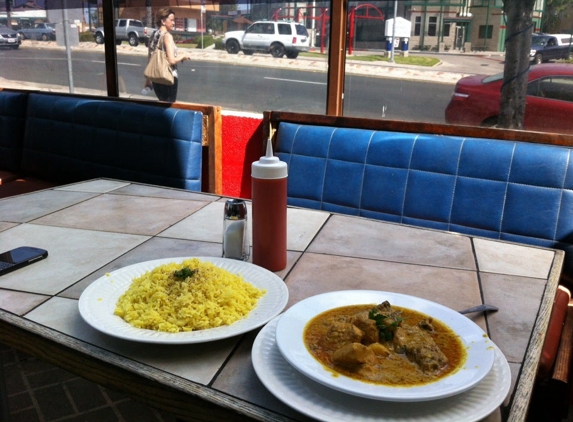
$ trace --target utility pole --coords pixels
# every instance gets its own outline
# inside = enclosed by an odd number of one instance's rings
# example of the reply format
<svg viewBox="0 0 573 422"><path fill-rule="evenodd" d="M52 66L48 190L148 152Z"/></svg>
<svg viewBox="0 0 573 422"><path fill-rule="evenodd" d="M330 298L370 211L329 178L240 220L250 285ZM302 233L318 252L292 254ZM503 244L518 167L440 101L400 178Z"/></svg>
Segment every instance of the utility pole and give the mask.
<svg viewBox="0 0 573 422"><path fill-rule="evenodd" d="M394 11L393 22L392 31L391 46L391 50L390 63L394 63L395 45L395 35L396 31L397 15L397 0L394 0Z"/></svg>
<svg viewBox="0 0 573 422"><path fill-rule="evenodd" d="M5 0L6 9L7 13L7 27L11 29L12 29L11 12L11 4L13 0Z"/></svg>

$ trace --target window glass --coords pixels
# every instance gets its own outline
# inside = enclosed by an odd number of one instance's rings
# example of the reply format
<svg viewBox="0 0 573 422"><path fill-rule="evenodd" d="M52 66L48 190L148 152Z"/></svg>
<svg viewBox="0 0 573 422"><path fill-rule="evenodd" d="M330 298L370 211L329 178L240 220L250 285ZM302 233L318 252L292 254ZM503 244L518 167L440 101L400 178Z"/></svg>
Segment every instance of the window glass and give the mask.
<svg viewBox="0 0 573 422"><path fill-rule="evenodd" d="M305 2L286 2L239 0L232 4L228 2L173 2L165 0L146 2L133 0L86 2L80 7L73 1L65 10L57 0L38 2L39 10L26 10L26 14L13 13L9 20L5 10L0 10L0 22L19 32L45 22L56 26L55 40L23 38L20 44L1 46L0 87L67 92L92 95L106 95L116 82L120 97L157 101L155 92L143 93L148 51L146 45L156 29L155 15L158 9L171 3L175 18L172 34L179 54L188 54L192 60L178 64L178 101L218 105L225 110L260 113L266 110L281 110L305 113L326 114L327 101L336 91L328 88L328 73L332 4L327 1ZM418 0L365 2L349 0L345 43L346 59L340 96L344 115L371 118L447 123L445 111L453 96L456 82L473 73L487 78L503 72L505 28L501 1L468 1ZM561 101L570 97L571 85L565 76L550 75L537 90ZM107 48L115 49L116 69L110 64L106 67L106 36L104 15L119 24L115 30L116 42L107 43ZM393 40L387 31L388 19L393 18L395 5L400 28ZM532 46L546 46L548 37L541 35L532 37ZM275 26L283 36L292 44L279 46L274 31ZM231 40L224 46L225 34L236 34L236 45ZM246 28L252 37L247 45L241 44ZM564 58L547 58L542 61L562 63ZM488 54L466 54L484 49ZM564 34L557 39L562 41L568 37ZM536 22L542 22L542 16L536 16ZM15 7L25 2L16 0Z"/></svg>
<svg viewBox="0 0 573 422"><path fill-rule="evenodd" d="M537 95L545 98L569 102L573 102L573 77L561 77L556 76L552 77L542 78L539 82L539 87Z"/></svg>
<svg viewBox="0 0 573 422"><path fill-rule="evenodd" d="M431 36L436 36L437 26L437 17L429 17L428 31L428 35Z"/></svg>
<svg viewBox="0 0 573 422"><path fill-rule="evenodd" d="M421 33L421 16L417 16L415 17L414 34L415 36L419 36Z"/></svg>
<svg viewBox="0 0 573 422"><path fill-rule="evenodd" d="M292 35L293 31L292 26L288 24L284 24L280 23L278 25L278 33L282 35Z"/></svg>
<svg viewBox="0 0 573 422"><path fill-rule="evenodd" d="M493 26L491 25L480 25L479 29L478 38L483 39L491 39L493 35Z"/></svg>
<svg viewBox="0 0 573 422"><path fill-rule="evenodd" d="M448 37L450 36L451 24L449 23L444 23L443 30L443 35L444 37Z"/></svg>

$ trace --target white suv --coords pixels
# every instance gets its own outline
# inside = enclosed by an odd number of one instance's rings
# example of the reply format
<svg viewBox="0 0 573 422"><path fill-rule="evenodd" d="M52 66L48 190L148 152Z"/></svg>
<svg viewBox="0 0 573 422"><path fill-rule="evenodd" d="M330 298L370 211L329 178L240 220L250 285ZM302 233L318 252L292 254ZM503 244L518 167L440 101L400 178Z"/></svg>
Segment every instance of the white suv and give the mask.
<svg viewBox="0 0 573 422"><path fill-rule="evenodd" d="M235 54L242 50L247 55L251 55L256 51L268 53L270 52L273 57L280 58L285 55L292 59L297 57L301 51L305 52L309 51L309 39L308 32L305 26L299 23L284 21L258 21L249 26L245 31L234 31L225 33L223 44L228 53Z"/></svg>

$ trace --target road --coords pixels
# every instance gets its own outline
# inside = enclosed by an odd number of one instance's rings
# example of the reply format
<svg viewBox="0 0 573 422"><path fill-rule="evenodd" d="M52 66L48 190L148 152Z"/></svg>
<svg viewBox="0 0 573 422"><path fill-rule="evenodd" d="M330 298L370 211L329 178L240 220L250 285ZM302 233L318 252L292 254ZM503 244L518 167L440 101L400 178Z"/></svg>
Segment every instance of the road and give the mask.
<svg viewBox="0 0 573 422"><path fill-rule="evenodd" d="M259 113L266 110L283 110L321 114L325 112L326 91L327 85L324 62L300 58L295 61L285 61L267 56L228 55L220 52L203 59L204 52L193 50L191 56L199 58L179 65L180 83L178 100L182 101L221 105L224 109ZM463 63L453 66L450 59L447 64L437 69L427 70L424 77L416 78L384 77L384 72L392 71L412 75L420 72L414 69L384 67L366 64L351 64L357 70L347 74L345 84L345 115L353 116L438 122L443 122L443 113L453 89L453 83L443 78L451 73L454 81L462 75L454 72L454 67L461 68ZM46 44L25 44L18 50L0 50L0 59L3 64L0 70L0 86L27 86L42 81L43 89L69 90L68 63L64 49L38 47ZM105 70L103 49L71 50L73 92L89 91L94 94L105 95ZM146 60L145 49L140 48L134 53L127 54L118 49L118 68L122 95L139 96L143 85L142 75ZM481 58L483 67L491 65L490 74L501 69L499 59ZM156 99L151 93L147 98Z"/></svg>

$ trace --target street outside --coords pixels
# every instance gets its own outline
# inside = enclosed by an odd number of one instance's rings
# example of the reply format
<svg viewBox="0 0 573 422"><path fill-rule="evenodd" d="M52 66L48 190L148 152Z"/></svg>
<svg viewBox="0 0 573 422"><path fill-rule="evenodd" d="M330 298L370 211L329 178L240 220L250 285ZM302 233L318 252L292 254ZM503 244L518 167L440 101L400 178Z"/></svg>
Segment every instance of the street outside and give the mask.
<svg viewBox="0 0 573 422"><path fill-rule="evenodd" d="M495 52L467 53L456 51L441 53L425 52L421 53L412 51L409 55L432 55L440 60L440 64L429 68L420 66L404 65L382 61L376 62L369 62L357 60L347 60L346 67L347 74L404 79L409 80L425 80L453 84L462 77L474 74L495 74L503 71L504 54ZM193 60L202 61L222 62L241 65L288 68L297 68L309 71L320 71L325 72L327 68L327 59L300 56L296 59L284 58L280 59L274 58L269 54L256 54L249 56L242 54L232 55L223 50L216 50L212 48L187 50ZM54 41L45 41L23 40L21 49L36 48L65 49ZM147 54L147 48L142 44L136 47L124 43L117 47L118 56L125 54ZM88 50L104 52L104 46L91 42L83 42L70 50ZM355 57L364 54L378 54L383 55L384 51L354 51ZM402 52L396 51L396 56Z"/></svg>

